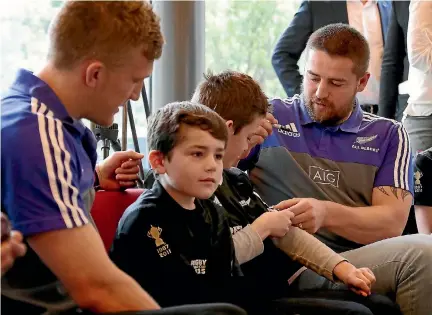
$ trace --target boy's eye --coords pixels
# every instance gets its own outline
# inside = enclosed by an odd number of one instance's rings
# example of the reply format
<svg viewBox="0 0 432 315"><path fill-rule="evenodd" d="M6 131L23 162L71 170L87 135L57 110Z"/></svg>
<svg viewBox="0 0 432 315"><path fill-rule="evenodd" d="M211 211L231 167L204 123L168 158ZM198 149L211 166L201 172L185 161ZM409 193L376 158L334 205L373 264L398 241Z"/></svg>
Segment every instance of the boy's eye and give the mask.
<svg viewBox="0 0 432 315"><path fill-rule="evenodd" d="M223 154L216 154L215 157L217 160L222 160L223 158Z"/></svg>
<svg viewBox="0 0 432 315"><path fill-rule="evenodd" d="M203 154L202 152L194 152L193 151L192 156L196 157L200 157L204 155Z"/></svg>

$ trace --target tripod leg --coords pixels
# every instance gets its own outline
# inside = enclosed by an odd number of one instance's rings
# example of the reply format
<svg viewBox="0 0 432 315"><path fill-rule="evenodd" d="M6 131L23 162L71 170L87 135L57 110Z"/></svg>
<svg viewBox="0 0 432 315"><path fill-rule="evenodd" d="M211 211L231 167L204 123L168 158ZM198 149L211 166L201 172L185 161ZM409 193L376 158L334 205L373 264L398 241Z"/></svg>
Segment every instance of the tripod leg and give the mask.
<svg viewBox="0 0 432 315"><path fill-rule="evenodd" d="M133 114L130 101L128 101L126 105L129 118L129 122L130 124L134 146L136 152L140 153L138 140L134 121ZM143 183L144 177L144 172L143 168L142 161L140 161L139 168L140 180L138 181L138 185L141 189L142 188L144 187Z"/></svg>
<svg viewBox="0 0 432 315"><path fill-rule="evenodd" d="M103 139L102 150L103 155L103 159L106 159L109 155L110 146L110 142L109 139Z"/></svg>

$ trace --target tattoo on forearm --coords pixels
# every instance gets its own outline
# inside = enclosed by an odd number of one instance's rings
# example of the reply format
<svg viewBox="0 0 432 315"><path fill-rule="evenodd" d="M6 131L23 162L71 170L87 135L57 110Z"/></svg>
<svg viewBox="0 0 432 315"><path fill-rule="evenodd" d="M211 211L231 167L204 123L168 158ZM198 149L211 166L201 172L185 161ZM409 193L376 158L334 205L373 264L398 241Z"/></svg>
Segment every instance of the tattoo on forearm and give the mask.
<svg viewBox="0 0 432 315"><path fill-rule="evenodd" d="M404 190L402 190L402 201L403 199L403 202L407 195L408 196L410 193L408 191Z"/></svg>
<svg viewBox="0 0 432 315"><path fill-rule="evenodd" d="M378 187L377 187L381 192L388 196L391 196L385 191L384 187L380 186Z"/></svg>
<svg viewBox="0 0 432 315"><path fill-rule="evenodd" d="M390 187L390 189L393 194L396 198L397 199L398 199L397 192L397 188L393 187Z"/></svg>
<svg viewBox="0 0 432 315"><path fill-rule="evenodd" d="M411 194L409 193L411 192L401 189L400 188L401 192L402 201L404 201L407 196ZM380 187L376 187L379 191L388 196L390 196L389 192L386 191L385 186L378 186ZM390 189L393 195L398 199L399 199L398 196L397 191L398 193L398 188L392 187L390 187Z"/></svg>

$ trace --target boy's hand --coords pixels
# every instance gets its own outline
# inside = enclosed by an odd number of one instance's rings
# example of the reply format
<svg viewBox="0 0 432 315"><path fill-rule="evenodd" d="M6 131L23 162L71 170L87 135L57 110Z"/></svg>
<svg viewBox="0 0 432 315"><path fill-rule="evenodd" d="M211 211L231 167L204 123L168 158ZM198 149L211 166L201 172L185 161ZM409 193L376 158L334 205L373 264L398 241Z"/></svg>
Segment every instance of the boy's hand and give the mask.
<svg viewBox="0 0 432 315"><path fill-rule="evenodd" d="M281 211L273 211L267 212L263 214L254 221L251 225L254 230L260 235L262 240L269 236L279 238L284 236L288 232L291 225L291 219L294 215L291 211L287 210Z"/></svg>
<svg viewBox="0 0 432 315"><path fill-rule="evenodd" d="M333 271L334 275L350 288L353 291L358 294L363 296L367 296L371 294L371 289L372 285L376 282L376 278L370 269L366 268L357 268L348 262L347 261L343 261L336 266Z"/></svg>
<svg viewBox="0 0 432 315"><path fill-rule="evenodd" d="M144 155L131 150L123 151L116 152L101 162L95 167L99 178L99 184L102 189L107 190L118 190L122 188L134 187L136 185L136 181L139 177L138 173L139 169L138 165Z"/></svg>

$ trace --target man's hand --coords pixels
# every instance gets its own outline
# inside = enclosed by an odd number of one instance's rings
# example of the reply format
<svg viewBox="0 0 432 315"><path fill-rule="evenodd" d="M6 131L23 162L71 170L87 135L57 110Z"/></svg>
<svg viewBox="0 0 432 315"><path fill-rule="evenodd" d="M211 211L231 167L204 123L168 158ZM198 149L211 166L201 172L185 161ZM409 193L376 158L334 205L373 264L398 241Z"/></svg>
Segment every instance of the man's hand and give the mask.
<svg viewBox="0 0 432 315"><path fill-rule="evenodd" d="M271 113L267 113L265 118L262 119L260 124L253 136L249 139L249 145L247 150L241 155L240 159L243 159L247 157L252 149L254 147L259 144L262 144L267 137L272 134L272 126L273 124L277 124L278 122Z"/></svg>
<svg viewBox="0 0 432 315"><path fill-rule="evenodd" d="M105 190L117 190L124 188L134 187L136 185L136 181L139 177L138 173L139 171L139 164L144 155L130 150L126 151L120 151L115 153L104 160L96 166L96 171L98 175L100 187Z"/></svg>
<svg viewBox="0 0 432 315"><path fill-rule="evenodd" d="M267 113L265 118L263 118L260 125L256 131L254 136L249 140L250 144L252 147L258 144L262 144L267 137L272 134L273 129L272 125L278 123L278 122L271 113Z"/></svg>
<svg viewBox="0 0 432 315"><path fill-rule="evenodd" d="M357 268L348 262L347 261L343 261L334 268L333 273L336 277L349 287L354 292L363 296L367 296L371 294L371 289L372 285L376 282L376 278L371 270L367 268Z"/></svg>
<svg viewBox="0 0 432 315"><path fill-rule="evenodd" d="M294 214L294 218L291 220L293 226L297 226L302 229L312 234L316 233L318 229L322 228L323 222L327 212L324 200L323 201L311 198L292 198L294 199L285 200L274 206L275 209L279 210L286 209L290 211Z"/></svg>
<svg viewBox="0 0 432 315"><path fill-rule="evenodd" d="M254 230L260 235L262 240L269 236L279 238L284 236L288 232L291 225L291 220L294 215L291 211L287 210L281 211L273 211L267 212L258 217L251 225Z"/></svg>
<svg viewBox="0 0 432 315"><path fill-rule="evenodd" d="M23 237L21 233L17 231L10 232L9 228L4 229L5 224L4 221L8 219L2 213L1 221L2 219L2 232L1 255L1 273L2 277L14 264L16 258L23 256L27 250L26 246L22 243Z"/></svg>

